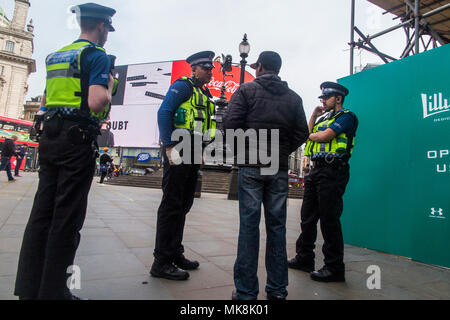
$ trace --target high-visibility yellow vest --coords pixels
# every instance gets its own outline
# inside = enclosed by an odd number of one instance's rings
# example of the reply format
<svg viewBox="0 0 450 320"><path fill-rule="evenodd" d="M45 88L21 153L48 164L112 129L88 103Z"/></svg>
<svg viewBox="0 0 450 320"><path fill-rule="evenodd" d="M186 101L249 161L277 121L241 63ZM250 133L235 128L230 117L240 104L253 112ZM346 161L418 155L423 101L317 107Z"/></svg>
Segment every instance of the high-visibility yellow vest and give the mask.
<svg viewBox="0 0 450 320"><path fill-rule="evenodd" d="M315 142L309 139L305 148L305 155L314 158L323 158L331 156L339 158L350 158L354 146L355 136L349 136L345 133L341 133L334 138L328 142ZM344 114L348 113L352 115L356 121L355 125L357 126L357 119L355 115L348 110L341 110L334 115L330 118L319 122L313 127L312 133L315 133L319 131L324 131L331 126L332 123L338 118Z"/></svg>
<svg viewBox="0 0 450 320"><path fill-rule="evenodd" d="M215 115L215 104L209 97L202 92L201 88L195 86L193 80L187 77L182 77L183 80L188 81L193 90L193 93L189 99L181 104L176 111L174 117L174 124L175 128L181 128L190 130L195 134L203 135L207 130L209 133L209 138L212 139L215 137L216 124Z"/></svg>
<svg viewBox="0 0 450 320"><path fill-rule="evenodd" d="M87 49L105 51L102 47L96 46L87 41L79 41L66 46L58 51L49 55L46 60L47 79L46 82L46 107L50 110L56 107L71 115L74 109L81 109L82 99L82 90L88 90L88 84L85 84L85 88L82 88L82 76L81 63L82 53ZM90 111L91 118L98 120L106 120L111 106L107 106L103 111L97 114ZM83 92L87 100L87 93Z"/></svg>

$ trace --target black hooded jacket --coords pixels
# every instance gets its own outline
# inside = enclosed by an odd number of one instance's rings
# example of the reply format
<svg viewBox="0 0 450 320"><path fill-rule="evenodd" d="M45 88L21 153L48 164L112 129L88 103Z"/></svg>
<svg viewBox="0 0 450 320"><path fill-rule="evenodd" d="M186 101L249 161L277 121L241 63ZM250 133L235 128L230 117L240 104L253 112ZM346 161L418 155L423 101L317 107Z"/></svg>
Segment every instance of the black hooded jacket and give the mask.
<svg viewBox="0 0 450 320"><path fill-rule="evenodd" d="M17 154L15 150L15 145L13 140L6 138L3 144L2 149L2 157L8 158L14 156L18 157L17 156Z"/></svg>
<svg viewBox="0 0 450 320"><path fill-rule="evenodd" d="M293 152L307 140L309 133L301 97L290 89L287 84L274 74L265 74L260 76L253 81L242 85L234 94L231 99L224 117L224 129L242 129L245 131L248 129L279 129L279 166L280 170L288 170L288 157ZM248 160L248 153L251 148L250 142L246 141L246 165L250 165ZM268 141L269 150L262 150L270 155L272 152ZM261 148L265 149L264 143L261 147L258 142L258 152ZM258 164L255 166L261 166L258 156ZM269 133L269 142L271 138Z"/></svg>

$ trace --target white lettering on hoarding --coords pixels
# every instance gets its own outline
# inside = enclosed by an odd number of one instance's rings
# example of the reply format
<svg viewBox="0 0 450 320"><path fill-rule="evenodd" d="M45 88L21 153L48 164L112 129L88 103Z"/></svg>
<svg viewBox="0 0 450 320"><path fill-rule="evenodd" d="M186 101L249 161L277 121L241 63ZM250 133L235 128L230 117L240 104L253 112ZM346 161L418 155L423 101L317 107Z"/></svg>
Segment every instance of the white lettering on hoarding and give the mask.
<svg viewBox="0 0 450 320"><path fill-rule="evenodd" d="M448 149L444 149L440 150L433 150L427 151L427 159L436 159L436 160L448 158L450 154L450 150ZM439 173L445 173L449 172L450 174L450 162L449 164L443 163L437 163L436 166L436 172Z"/></svg>
<svg viewBox="0 0 450 320"><path fill-rule="evenodd" d="M448 99L443 99L443 96L441 92L428 96L423 93L421 94L423 110L423 115L424 119L430 116L445 112L450 111L450 106L448 103Z"/></svg>

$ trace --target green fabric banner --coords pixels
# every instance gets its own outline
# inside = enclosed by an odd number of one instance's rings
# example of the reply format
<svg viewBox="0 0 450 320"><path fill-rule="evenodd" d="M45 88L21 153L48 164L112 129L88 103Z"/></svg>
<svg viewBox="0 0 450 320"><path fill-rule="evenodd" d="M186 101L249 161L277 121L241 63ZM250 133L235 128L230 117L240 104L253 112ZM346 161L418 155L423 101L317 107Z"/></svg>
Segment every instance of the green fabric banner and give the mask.
<svg viewBox="0 0 450 320"><path fill-rule="evenodd" d="M342 218L344 238L346 243L408 257L418 261L450 268L450 62L450 44L353 75L337 81L351 90L344 104L357 115L360 122L351 161L351 176L344 199L344 212Z"/></svg>

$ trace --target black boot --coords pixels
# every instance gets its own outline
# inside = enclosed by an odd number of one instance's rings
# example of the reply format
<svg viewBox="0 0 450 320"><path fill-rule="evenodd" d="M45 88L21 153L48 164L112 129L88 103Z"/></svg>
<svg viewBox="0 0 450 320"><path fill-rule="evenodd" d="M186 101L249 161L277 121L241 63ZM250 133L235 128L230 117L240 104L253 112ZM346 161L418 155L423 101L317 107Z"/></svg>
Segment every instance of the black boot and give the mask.
<svg viewBox="0 0 450 320"><path fill-rule="evenodd" d="M199 266L199 262L197 261L191 261L185 258L184 255L181 255L181 256L174 260L174 264L178 267L184 270L194 270L198 268Z"/></svg>
<svg viewBox="0 0 450 320"><path fill-rule="evenodd" d="M189 277L189 273L179 268L172 263L168 263L160 265L159 263L155 261L152 266L151 269L150 274L154 277L158 277L167 279L172 280L187 280Z"/></svg>
<svg viewBox="0 0 450 320"><path fill-rule="evenodd" d="M323 268L317 271L312 272L310 275L312 280L322 282L345 282L345 271L340 271L334 270L326 266L323 267Z"/></svg>
<svg viewBox="0 0 450 320"><path fill-rule="evenodd" d="M288 261L288 267L290 268L299 270L310 273L310 272L314 271L314 269L315 265L314 260L310 261L306 261L305 259L302 259L297 256L289 260Z"/></svg>

